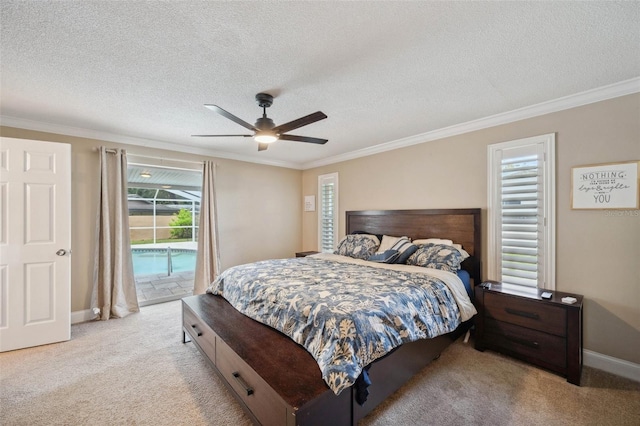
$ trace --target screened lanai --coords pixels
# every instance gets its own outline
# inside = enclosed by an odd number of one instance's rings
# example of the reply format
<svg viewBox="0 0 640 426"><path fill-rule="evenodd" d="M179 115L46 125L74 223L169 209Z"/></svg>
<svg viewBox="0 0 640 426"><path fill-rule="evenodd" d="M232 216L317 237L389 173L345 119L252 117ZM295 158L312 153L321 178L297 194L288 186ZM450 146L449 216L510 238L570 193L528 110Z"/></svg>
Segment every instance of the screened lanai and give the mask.
<svg viewBox="0 0 640 426"><path fill-rule="evenodd" d="M136 163L130 163L128 167L128 197L130 234L136 289L140 306L178 299L193 293L193 284L197 244L202 175L200 171L170 167L162 167Z"/></svg>

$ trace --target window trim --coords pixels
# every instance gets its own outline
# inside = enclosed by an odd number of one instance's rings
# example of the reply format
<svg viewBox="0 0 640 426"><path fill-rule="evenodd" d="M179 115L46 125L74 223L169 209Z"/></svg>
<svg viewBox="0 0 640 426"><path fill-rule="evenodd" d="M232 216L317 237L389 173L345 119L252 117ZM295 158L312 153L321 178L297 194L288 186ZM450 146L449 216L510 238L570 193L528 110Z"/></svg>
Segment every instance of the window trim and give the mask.
<svg viewBox="0 0 640 426"><path fill-rule="evenodd" d="M543 181L543 216L544 220L543 231L543 260L542 283L538 282L538 288L543 289L555 290L556 284L556 181L555 158L555 133L551 133L537 136L488 145L488 156L487 160L488 174L487 198L488 212L488 278L499 281L501 276L500 271L499 235L501 227L500 188L498 176L500 172L500 164L496 164L499 160L498 152L507 149L542 144L543 152L543 169L542 173ZM529 289L525 286L518 286L524 289Z"/></svg>
<svg viewBox="0 0 640 426"><path fill-rule="evenodd" d="M339 199L339 189L338 172L326 174L318 176L318 223L318 241L317 246L319 252L328 252L323 250L322 244L323 238L323 225L322 221L323 217L322 213L324 206L324 201L322 197L322 189L323 185L330 182L334 182L334 200L333 219L334 223L333 244L331 252L335 249L338 241L339 213L339 207L338 203Z"/></svg>

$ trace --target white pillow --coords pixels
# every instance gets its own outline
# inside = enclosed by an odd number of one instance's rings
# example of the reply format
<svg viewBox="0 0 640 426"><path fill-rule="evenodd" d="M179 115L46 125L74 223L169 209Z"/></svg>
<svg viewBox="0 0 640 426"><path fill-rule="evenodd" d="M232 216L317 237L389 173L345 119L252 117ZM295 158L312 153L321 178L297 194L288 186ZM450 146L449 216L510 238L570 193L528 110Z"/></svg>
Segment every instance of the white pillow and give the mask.
<svg viewBox="0 0 640 426"><path fill-rule="evenodd" d="M409 242L409 237L397 237L385 235L383 235L383 237L377 252L375 253L377 254L381 254L390 249L401 239L405 239Z"/></svg>
<svg viewBox="0 0 640 426"><path fill-rule="evenodd" d="M420 239L412 241L415 245L428 244L436 244L453 245L453 241L451 240L434 238L431 238L427 239Z"/></svg>
<svg viewBox="0 0 640 426"><path fill-rule="evenodd" d="M453 244L453 248L454 247L459 251L462 256L462 260L466 259L466 258L470 257L469 253L464 250L460 244Z"/></svg>

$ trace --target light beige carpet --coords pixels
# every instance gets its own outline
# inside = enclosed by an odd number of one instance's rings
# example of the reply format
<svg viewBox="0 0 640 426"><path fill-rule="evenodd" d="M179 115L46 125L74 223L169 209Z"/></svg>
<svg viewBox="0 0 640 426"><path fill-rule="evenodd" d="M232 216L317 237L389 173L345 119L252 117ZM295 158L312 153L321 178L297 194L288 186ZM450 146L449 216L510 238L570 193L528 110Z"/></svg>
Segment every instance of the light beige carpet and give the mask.
<svg viewBox="0 0 640 426"><path fill-rule="evenodd" d="M123 319L81 324L72 326L72 341L0 354L0 425L249 425L249 420L193 344L181 344L180 301L143 307L140 312ZM444 352L440 358L425 369L363 421L366 425L640 425L640 384L588 368L583 373L583 386L577 387L566 382L563 378L492 352L476 352L470 344L458 341Z"/></svg>

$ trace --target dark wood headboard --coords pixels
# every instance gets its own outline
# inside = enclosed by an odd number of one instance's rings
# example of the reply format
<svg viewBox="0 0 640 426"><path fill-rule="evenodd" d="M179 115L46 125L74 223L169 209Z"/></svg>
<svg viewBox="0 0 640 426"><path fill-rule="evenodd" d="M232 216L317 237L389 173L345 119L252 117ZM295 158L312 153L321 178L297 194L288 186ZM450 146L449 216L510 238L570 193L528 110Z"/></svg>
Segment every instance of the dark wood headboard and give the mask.
<svg viewBox="0 0 640 426"><path fill-rule="evenodd" d="M481 229L481 209L430 209L426 210L380 210L346 211L346 234L360 231L372 234L379 234L395 236L406 236L412 239L436 238L449 239L462 246L473 258L463 264L463 268L468 271L476 284L481 283L481 266L482 252Z"/></svg>

